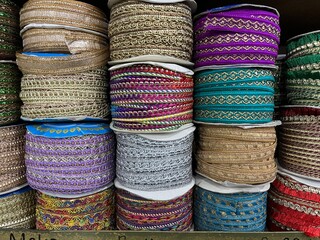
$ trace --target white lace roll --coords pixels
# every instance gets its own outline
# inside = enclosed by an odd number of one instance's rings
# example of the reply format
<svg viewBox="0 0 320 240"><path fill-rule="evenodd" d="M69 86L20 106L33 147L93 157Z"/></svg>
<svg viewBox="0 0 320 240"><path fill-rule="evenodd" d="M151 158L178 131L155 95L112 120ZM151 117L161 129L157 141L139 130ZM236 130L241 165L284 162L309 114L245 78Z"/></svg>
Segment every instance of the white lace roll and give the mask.
<svg viewBox="0 0 320 240"><path fill-rule="evenodd" d="M157 191L164 189L174 189L186 185L192 181L192 147L194 126L177 133L172 133L152 135L153 134L137 134L117 133L117 180L126 187L139 190Z"/></svg>

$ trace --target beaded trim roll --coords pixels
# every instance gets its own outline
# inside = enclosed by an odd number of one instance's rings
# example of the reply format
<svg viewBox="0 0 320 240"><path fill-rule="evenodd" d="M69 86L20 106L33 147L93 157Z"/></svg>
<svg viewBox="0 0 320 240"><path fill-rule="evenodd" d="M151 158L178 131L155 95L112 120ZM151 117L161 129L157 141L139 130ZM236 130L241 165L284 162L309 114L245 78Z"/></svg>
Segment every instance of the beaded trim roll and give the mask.
<svg viewBox="0 0 320 240"><path fill-rule="evenodd" d="M195 115L194 119L198 121L218 123L266 123L272 121L274 106L274 78L270 70L251 68L230 68L232 69L210 70L202 71L195 75L195 97L194 109Z"/></svg>
<svg viewBox="0 0 320 240"><path fill-rule="evenodd" d="M36 220L36 229L41 230L110 230L114 229L115 221L115 191L114 186L108 189L98 193L83 197L70 199L54 197L38 192L37 195Z"/></svg>
<svg viewBox="0 0 320 240"><path fill-rule="evenodd" d="M143 55L161 55L173 57L184 60L190 61L192 56L193 42L193 35L191 9L184 3L156 4L133 0L123 1L114 5L111 9L111 14L110 18L109 31L111 55L111 60L120 60Z"/></svg>
<svg viewBox="0 0 320 240"><path fill-rule="evenodd" d="M0 140L1 138L0 147L0 159L1 163L0 172L0 192L3 192L19 186L26 183L26 172L24 160L24 149L25 140L24 136L26 131L24 125L18 125L16 126L0 127Z"/></svg>
<svg viewBox="0 0 320 240"><path fill-rule="evenodd" d="M86 134L83 136L79 136L63 138L43 137L34 135L27 130L26 141L26 150L25 161L27 168L27 179L31 187L37 190L46 192L71 195L87 193L106 186L114 180L115 172L115 142L113 133L99 134Z"/></svg>
<svg viewBox="0 0 320 240"><path fill-rule="evenodd" d="M46 57L32 56L25 54L21 53L17 53L17 63L19 67L23 74L42 75L67 75L87 72L90 71L105 67L107 63L109 53L109 49L103 49L101 50L93 51L61 57Z"/></svg>
<svg viewBox="0 0 320 240"><path fill-rule="evenodd" d="M4 0L0 2L0 60L15 60L15 53L21 46L21 42L19 34L19 7L14 1L8 0Z"/></svg>
<svg viewBox="0 0 320 240"><path fill-rule="evenodd" d="M70 0L32 0L25 3L20 13L20 24L21 28L27 25L35 23L40 24L54 24L71 26L85 29L103 33L107 35L108 28L107 19L103 11L96 7L92 5L83 2Z"/></svg>
<svg viewBox="0 0 320 240"><path fill-rule="evenodd" d="M191 133L186 136L177 140L167 141L155 141L136 134L117 134L117 159L116 170L117 180L123 185L129 188L147 191L167 190L180 187L186 185L192 181L192 153L193 133Z"/></svg>
<svg viewBox="0 0 320 240"><path fill-rule="evenodd" d="M94 51L109 48L105 37L84 32L67 30L65 29L30 29L23 33L22 32L23 44L23 48L24 52L53 52L68 53L77 54L77 53Z"/></svg>
<svg viewBox="0 0 320 240"><path fill-rule="evenodd" d="M299 182L288 176L283 176L278 174L276 179L272 184L268 196L268 229L272 231L286 230L304 231L309 237L320 237L320 189Z"/></svg>
<svg viewBox="0 0 320 240"><path fill-rule="evenodd" d="M214 12L209 11L196 19L194 28L195 36L195 47L194 60L196 68L213 65L246 64L274 65L277 56L280 33L279 16L272 11L263 9L257 6L252 6L248 7L237 7L230 9Z"/></svg>
<svg viewBox="0 0 320 240"><path fill-rule="evenodd" d="M5 195L0 195L0 229L5 228L35 228L35 205L36 207L35 198L35 191L28 187L22 189Z"/></svg>
<svg viewBox="0 0 320 240"><path fill-rule="evenodd" d="M320 158L320 110L316 109L303 107L304 108L287 108L283 109L281 115L282 125L279 129L279 142L278 157L280 165L284 168L299 174L310 177L320 179L320 166L319 168Z"/></svg>
<svg viewBox="0 0 320 240"><path fill-rule="evenodd" d="M215 193L196 186L195 191L194 216L195 230L204 231L217 231L240 232L248 232L263 231L265 230L267 214L267 192L259 193L243 193L225 194Z"/></svg>
<svg viewBox="0 0 320 240"><path fill-rule="evenodd" d="M288 95L288 100L290 104L299 105L320 106L320 46L320 33L310 33L312 34L307 34L298 38L296 38L288 43L287 50L288 54L287 55L288 60L286 62L288 66L287 79L287 83L286 87Z"/></svg>
<svg viewBox="0 0 320 240"><path fill-rule="evenodd" d="M81 116L101 118L107 119L110 115L108 96L107 68L102 68L77 74L63 75L40 75L26 74L22 77L20 98L23 102L22 111L22 116L28 118L34 119L39 118L49 118L60 117Z"/></svg>
<svg viewBox="0 0 320 240"><path fill-rule="evenodd" d="M243 129L235 127L227 127L204 125L199 125L198 130L197 148L196 155L197 169L198 173L219 181L226 181L244 184L259 184L274 180L277 170L274 156L276 145L276 133L274 127L262 128Z"/></svg>
<svg viewBox="0 0 320 240"><path fill-rule="evenodd" d="M193 81L192 76L166 69L162 67L158 67L143 64L123 68L111 71L110 88L111 102L112 106L111 110L115 128L121 130L151 131L172 130L177 129L183 125L192 122L193 112Z"/></svg>
<svg viewBox="0 0 320 240"><path fill-rule="evenodd" d="M166 231L189 231L192 227L192 197L193 191L192 189L180 197L173 200L165 201L157 201L144 199L125 190L117 189L116 196L116 201L117 205L116 212L116 218L117 228L120 230L131 230Z"/></svg>
<svg viewBox="0 0 320 240"><path fill-rule="evenodd" d="M0 125L5 125L14 123L19 121L20 115L20 110L21 102L19 98L21 73L19 72L18 68L15 64L11 63L0 63Z"/></svg>

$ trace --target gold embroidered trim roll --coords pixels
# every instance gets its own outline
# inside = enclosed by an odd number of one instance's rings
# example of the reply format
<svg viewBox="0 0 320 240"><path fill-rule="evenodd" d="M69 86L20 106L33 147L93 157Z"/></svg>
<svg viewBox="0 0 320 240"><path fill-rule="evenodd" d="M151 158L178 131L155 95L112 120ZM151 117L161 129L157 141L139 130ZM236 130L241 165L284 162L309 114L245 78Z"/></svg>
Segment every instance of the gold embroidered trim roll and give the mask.
<svg viewBox="0 0 320 240"><path fill-rule="evenodd" d="M88 52L62 57L44 57L32 56L20 53L17 53L17 63L19 67L23 74L48 75L61 75L74 74L82 72L86 72L92 70L103 67L107 64L109 50L107 49L100 50Z"/></svg>
<svg viewBox="0 0 320 240"><path fill-rule="evenodd" d="M197 164L197 172L203 175L218 181L226 181L244 184L261 184L275 179L277 169L274 156L276 145L276 133L274 127L244 129L236 127L230 127L206 125L200 125L198 129L198 134L196 158Z"/></svg>
<svg viewBox="0 0 320 240"><path fill-rule="evenodd" d="M24 125L15 125L17 126L0 127L0 159L1 163L0 172L0 192L6 191L21 185L27 182L26 177L26 170L24 160L24 150L25 140L24 136L26 131Z"/></svg>
<svg viewBox="0 0 320 240"><path fill-rule="evenodd" d="M117 4L112 7L109 27L109 31L111 55L111 60L122 60L128 58L144 55L160 55L169 56L188 61L190 61L192 56L193 42L193 29L191 11L190 7L184 3L160 4L155 4L132 0L128 0Z"/></svg>
<svg viewBox="0 0 320 240"><path fill-rule="evenodd" d="M21 86L21 93L20 95L24 105L22 107L22 116L28 118L48 118L60 117L83 116L103 118L107 118L109 114L109 106L107 90L108 89L107 72L107 68L102 68L81 73L65 75L39 75L25 74L22 79Z"/></svg>
<svg viewBox="0 0 320 240"><path fill-rule="evenodd" d="M21 189L7 194L0 195L0 229L5 228L35 228L35 210L36 204L35 195L35 191L29 187L25 187Z"/></svg>
<svg viewBox="0 0 320 240"><path fill-rule="evenodd" d="M88 33L79 31L74 31L63 29L45 29L43 28L39 29L30 29L22 34L24 51L27 52L51 52L70 53L74 54L91 51L100 50L104 49L109 48L105 37L98 35Z"/></svg>
<svg viewBox="0 0 320 240"><path fill-rule="evenodd" d="M103 11L96 7L79 1L69 0L30 0L26 3L25 3L20 13L20 27L22 28L30 24L36 23L43 24L55 24L71 26L85 29L102 33L107 34L108 28L107 19Z"/></svg>

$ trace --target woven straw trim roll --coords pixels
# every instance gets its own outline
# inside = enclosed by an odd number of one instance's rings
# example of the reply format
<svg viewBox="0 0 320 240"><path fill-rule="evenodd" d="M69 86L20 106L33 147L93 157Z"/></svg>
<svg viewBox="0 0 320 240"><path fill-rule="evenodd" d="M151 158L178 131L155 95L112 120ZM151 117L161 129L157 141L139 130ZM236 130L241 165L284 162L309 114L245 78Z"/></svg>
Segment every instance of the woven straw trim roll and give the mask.
<svg viewBox="0 0 320 240"><path fill-rule="evenodd" d="M109 104L105 103L100 103L88 102L84 103L74 102L65 102L67 103L47 104L34 104L30 105L26 104L22 106L22 116L28 118L50 118L61 117L80 116L84 116L100 118L105 118L107 119L110 113L109 108Z"/></svg>
<svg viewBox="0 0 320 240"><path fill-rule="evenodd" d="M67 0L30 0L25 4L21 10L20 15L20 24L21 28L29 24L35 23L46 24L57 24L70 26L82 28L107 34L108 29L107 20L105 14L98 8L89 4L84 3L79 1Z"/></svg>
<svg viewBox="0 0 320 240"><path fill-rule="evenodd" d="M237 183L252 184L257 184L270 181L276 176L276 166L274 156L276 145L275 127L263 128L243 129L235 127L212 126L208 125L200 125L198 129L198 148L196 153L197 169L198 172L210 178L220 181L228 181Z"/></svg>
<svg viewBox="0 0 320 240"><path fill-rule="evenodd" d="M97 69L106 66L108 59L109 51L106 47L105 49L101 50L72 55L65 57L54 57L50 58L30 56L21 53L17 53L17 63L19 67L23 74L48 75L61 75L74 74L88 71Z"/></svg>
<svg viewBox="0 0 320 240"><path fill-rule="evenodd" d="M74 54L89 51L101 50L109 47L105 38L101 36L78 31L74 31L63 29L30 29L22 34L23 42L23 50L26 52L55 52L70 53Z"/></svg>
<svg viewBox="0 0 320 240"><path fill-rule="evenodd" d="M17 122L20 118L21 113L20 111L21 103L19 102L20 103L6 104L0 107L0 126L3 125L11 124Z"/></svg>
<svg viewBox="0 0 320 240"><path fill-rule="evenodd" d="M193 33L191 10L185 3L161 4L154 4L130 0L115 5L111 10L111 18L109 27L109 31L111 55L111 60L118 60L143 55L165 55L189 61L192 55L193 41L192 33Z"/></svg>
<svg viewBox="0 0 320 240"><path fill-rule="evenodd" d="M0 130L0 140L1 138L0 147L0 159L1 163L0 174L0 192L8 190L26 183L25 169L24 156L24 148L25 140L24 136L26 131L24 125L17 125L19 126L1 127Z"/></svg>
<svg viewBox="0 0 320 240"><path fill-rule="evenodd" d="M26 192L9 196L8 197L0 198L0 228L18 228L22 226L31 227L35 227L35 190L28 190Z"/></svg>

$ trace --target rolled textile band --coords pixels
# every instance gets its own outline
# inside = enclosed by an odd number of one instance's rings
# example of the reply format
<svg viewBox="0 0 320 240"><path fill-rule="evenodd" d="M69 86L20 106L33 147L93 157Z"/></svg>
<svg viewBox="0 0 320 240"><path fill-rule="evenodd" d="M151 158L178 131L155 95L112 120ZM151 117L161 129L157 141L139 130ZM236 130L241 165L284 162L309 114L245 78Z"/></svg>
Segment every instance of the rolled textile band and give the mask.
<svg viewBox="0 0 320 240"><path fill-rule="evenodd" d="M115 174L114 158L115 156L115 144L113 134L107 124L78 124L66 125L62 124L48 125L45 124L41 125L29 125L26 137L26 155L25 155L27 170L27 178L29 183L33 188L41 191L71 195L87 193L106 186L113 181Z"/></svg>
<svg viewBox="0 0 320 240"><path fill-rule="evenodd" d="M111 8L111 16L110 20L109 31L111 54L111 60L121 60L142 55L161 55L175 57L183 60L190 61L192 56L193 38L191 10L187 4L183 3L159 4L131 0L118 3Z"/></svg>
<svg viewBox="0 0 320 240"><path fill-rule="evenodd" d="M101 68L94 70L75 74L63 75L42 75L26 74L22 77L20 98L23 102L22 111L22 116L28 118L34 119L41 118L67 117L74 116L83 116L101 118L105 119L109 117L109 105L107 91L108 87L107 76L107 68Z"/></svg>
<svg viewBox="0 0 320 240"><path fill-rule="evenodd" d="M320 125L319 126L320 114L320 109L305 107L303 108L286 108L282 109L281 118L283 124L279 130L279 144L278 157L280 165L284 168L298 174L313 178L320 179L319 169L320 171L319 162L320 153L319 149L320 143L319 137Z"/></svg>
<svg viewBox="0 0 320 240"><path fill-rule="evenodd" d="M29 228L35 228L35 205L36 207L35 198L35 191L29 187L25 187L21 189L7 194L0 195L0 228L18 228L22 227Z"/></svg>
<svg viewBox="0 0 320 240"><path fill-rule="evenodd" d="M117 133L117 165L116 163L117 168L116 172L118 181L124 186L133 189L145 191L154 191L171 189L180 187L186 185L192 181L192 156L193 128L184 130L179 133L171 133L158 135L162 140L149 139L148 135L128 134ZM172 140L167 140L164 138L169 138Z"/></svg>
<svg viewBox="0 0 320 240"><path fill-rule="evenodd" d="M195 191L195 202L194 207L195 229L201 231L228 231L239 232L262 231L266 230L265 229L267 213L267 192L259 193L244 193L222 194L209 191L200 187L196 186Z"/></svg>
<svg viewBox="0 0 320 240"><path fill-rule="evenodd" d="M288 42L287 49L288 53L287 60L288 69L287 76L287 84L288 100L290 104L299 105L320 106L320 76L319 72L320 66L320 33L318 32L313 33L305 34L297 38L294 38Z"/></svg>
<svg viewBox="0 0 320 240"><path fill-rule="evenodd" d="M48 75L63 75L74 74L84 72L101 68L106 66L108 58L108 49L101 49L103 50L92 51L79 54L65 56L59 57L53 57L39 56L32 54L17 53L17 63L19 67L23 74Z"/></svg>
<svg viewBox="0 0 320 240"><path fill-rule="evenodd" d="M268 195L268 228L272 231L278 231L280 227L283 230L293 230L305 232L308 236L315 237L320 237L320 232L319 228L320 222L320 216L319 212L320 204L320 197L319 193L320 189L300 182L288 176L278 174L277 179L273 182Z"/></svg>
<svg viewBox="0 0 320 240"><path fill-rule="evenodd" d="M20 24L21 28L29 24L35 23L56 24L78 27L107 34L108 28L107 20L105 15L102 10L96 7L86 3L78 1L68 0L31 0L25 3L20 13Z"/></svg>
<svg viewBox="0 0 320 240"><path fill-rule="evenodd" d="M77 54L78 53L92 51L100 50L108 48L108 45L105 38L101 36L79 31L74 31L63 29L41 29L38 28L34 29L30 29L22 34L24 51L27 52L57 52Z"/></svg>
<svg viewBox="0 0 320 240"><path fill-rule="evenodd" d="M26 177L26 173L24 159L24 146L25 140L24 136L26 131L24 125L15 125L17 126L0 127L0 136L1 140L0 147L0 158L1 162L0 175L0 192L3 192L19 186L24 184L27 182Z"/></svg>
<svg viewBox="0 0 320 240"><path fill-rule="evenodd" d="M274 127L243 129L236 127L228 127L204 125L200 125L198 129L198 143L196 155L197 167L197 172L217 181L226 181L244 184L261 184L273 180L275 177L277 168L275 163L274 156L276 145L276 135Z"/></svg>
<svg viewBox="0 0 320 240"><path fill-rule="evenodd" d="M275 12L270 9L263 8L262 6L242 5L223 8L225 9L215 9L202 13L196 19L194 30L195 32L195 52L194 59L196 68L214 65L245 64L257 64L274 65L277 56L278 46L280 38L279 16Z"/></svg>
<svg viewBox="0 0 320 240"><path fill-rule="evenodd" d="M77 198L71 198L69 199L65 198L53 197L40 192L37 193L36 222L36 228L40 230L110 230L114 229L115 221L115 190L113 186L106 190L88 196Z"/></svg>
<svg viewBox="0 0 320 240"><path fill-rule="evenodd" d="M118 230L141 230L164 231L187 231L191 229L192 225L192 199L193 189L190 190L182 196L172 200L166 201L147 200L122 189L117 189L116 196L117 208L116 221Z"/></svg>
<svg viewBox="0 0 320 240"><path fill-rule="evenodd" d="M20 79L21 75L16 64L12 63L6 63L2 62L4 63L0 63L0 125L3 125L17 122L20 117L20 110L21 102L19 98L20 84Z"/></svg>
<svg viewBox="0 0 320 240"><path fill-rule="evenodd" d="M176 129L185 124L192 122L193 96L193 83L192 76L189 74L173 70L169 68L148 64L138 64L120 68L115 70L111 70L111 79L110 81L111 93L112 115L114 123L114 127L120 129L135 130L139 129L144 130ZM180 68L176 65L171 65L175 67Z"/></svg>
<svg viewBox="0 0 320 240"><path fill-rule="evenodd" d="M270 70L250 68L211 70L202 71L195 76L195 102L194 106L195 116L195 120L199 121L208 122L233 123L262 123L271 122L274 109L274 78Z"/></svg>
<svg viewBox="0 0 320 240"><path fill-rule="evenodd" d="M3 61L4 59L9 60L15 60L15 52L20 49L21 41L19 35L19 6L13 1L9 0L7 1L1 1L0 4L0 57Z"/></svg>

